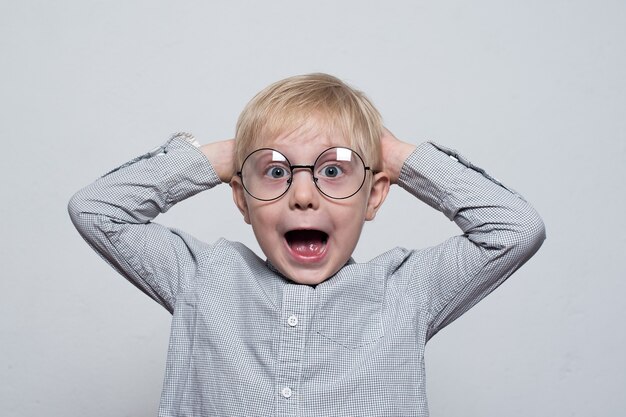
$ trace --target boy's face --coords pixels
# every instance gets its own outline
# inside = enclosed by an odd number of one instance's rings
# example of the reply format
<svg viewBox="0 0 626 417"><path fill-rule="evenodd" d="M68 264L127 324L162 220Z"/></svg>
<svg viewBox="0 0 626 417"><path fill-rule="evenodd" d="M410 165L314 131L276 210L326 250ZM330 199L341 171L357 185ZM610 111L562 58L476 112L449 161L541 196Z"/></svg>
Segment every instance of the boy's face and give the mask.
<svg viewBox="0 0 626 417"><path fill-rule="evenodd" d="M240 178L236 177L231 181L234 200L244 216L244 220L251 225L261 248L273 266L289 279L300 284L317 285L336 273L349 260L358 241L364 222L373 218L385 198L389 188L389 177L384 173L373 174L368 171L365 184L355 195L343 200L332 199L321 194L316 187L310 169L297 169L293 171L292 183L286 194L276 200L262 201L255 199L244 190ZM345 139L331 137L317 132L308 125L263 143L259 147L273 148L284 154L292 165L312 165L320 153L330 147L340 146L350 147Z"/></svg>

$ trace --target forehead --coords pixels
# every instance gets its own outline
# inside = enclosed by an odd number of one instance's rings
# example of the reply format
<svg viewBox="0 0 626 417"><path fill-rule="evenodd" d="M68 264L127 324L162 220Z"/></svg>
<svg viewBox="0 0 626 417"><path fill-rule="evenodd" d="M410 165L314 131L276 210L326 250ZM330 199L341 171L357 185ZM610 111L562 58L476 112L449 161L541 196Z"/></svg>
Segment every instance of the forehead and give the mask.
<svg viewBox="0 0 626 417"><path fill-rule="evenodd" d="M350 141L343 137L343 135L337 134L323 127L307 124L291 130L284 131L263 140L259 143L260 147L264 147L276 149L292 160L316 158L323 151L332 147L351 147Z"/></svg>

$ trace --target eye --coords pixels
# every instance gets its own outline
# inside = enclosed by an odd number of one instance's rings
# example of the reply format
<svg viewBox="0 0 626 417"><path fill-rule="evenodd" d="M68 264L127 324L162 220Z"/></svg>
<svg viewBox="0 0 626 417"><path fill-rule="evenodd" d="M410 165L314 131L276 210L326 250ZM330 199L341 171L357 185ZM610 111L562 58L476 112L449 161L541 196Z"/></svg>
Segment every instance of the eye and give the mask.
<svg viewBox="0 0 626 417"><path fill-rule="evenodd" d="M278 166L274 166L267 169L266 174L268 176L275 179L279 179L288 176L288 171L283 167Z"/></svg>
<svg viewBox="0 0 626 417"><path fill-rule="evenodd" d="M339 166L335 165L327 165L321 169L320 174L321 175L328 178L335 178L343 174L343 171Z"/></svg>

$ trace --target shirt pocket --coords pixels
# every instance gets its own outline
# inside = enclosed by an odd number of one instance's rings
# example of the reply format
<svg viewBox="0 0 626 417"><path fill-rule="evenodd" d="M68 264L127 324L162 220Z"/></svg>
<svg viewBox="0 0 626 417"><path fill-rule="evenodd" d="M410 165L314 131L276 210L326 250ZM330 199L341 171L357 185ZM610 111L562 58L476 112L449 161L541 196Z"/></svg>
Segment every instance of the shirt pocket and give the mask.
<svg viewBox="0 0 626 417"><path fill-rule="evenodd" d="M345 267L335 276L318 287L318 306L313 325L313 331L325 338L348 349L355 349L372 344L384 336L382 321L384 292L384 280L377 265L353 264Z"/></svg>

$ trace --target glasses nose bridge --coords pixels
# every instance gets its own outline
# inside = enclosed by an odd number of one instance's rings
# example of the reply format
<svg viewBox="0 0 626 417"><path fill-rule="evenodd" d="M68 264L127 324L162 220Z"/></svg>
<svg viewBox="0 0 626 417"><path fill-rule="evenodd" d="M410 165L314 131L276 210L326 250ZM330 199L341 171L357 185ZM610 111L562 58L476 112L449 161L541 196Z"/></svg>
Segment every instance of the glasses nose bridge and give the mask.
<svg viewBox="0 0 626 417"><path fill-rule="evenodd" d="M288 189L291 189L290 193L289 202L290 206L296 208L314 208L319 204L317 196L320 191L317 184L317 179L315 176L314 165L290 165L290 175ZM300 178L297 183L294 179L298 171L310 171L312 183L309 183L309 179L304 179Z"/></svg>
<svg viewBox="0 0 626 417"><path fill-rule="evenodd" d="M291 165L290 168L291 173L290 184L293 182L293 178L296 173L296 170L301 170L306 169L310 170L312 179L315 184L317 183L317 179L315 176L314 165Z"/></svg>
<svg viewBox="0 0 626 417"><path fill-rule="evenodd" d="M311 204L313 198L312 189L314 194L320 192L318 185L318 180L315 176L314 165L290 165L290 175L288 187L294 197L302 203L302 199L306 199ZM308 183L308 178L303 184L301 178L299 184L294 184L295 173L297 175L298 170L303 171L311 170L310 171L312 183Z"/></svg>

